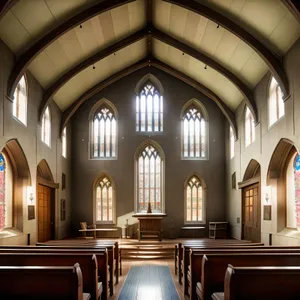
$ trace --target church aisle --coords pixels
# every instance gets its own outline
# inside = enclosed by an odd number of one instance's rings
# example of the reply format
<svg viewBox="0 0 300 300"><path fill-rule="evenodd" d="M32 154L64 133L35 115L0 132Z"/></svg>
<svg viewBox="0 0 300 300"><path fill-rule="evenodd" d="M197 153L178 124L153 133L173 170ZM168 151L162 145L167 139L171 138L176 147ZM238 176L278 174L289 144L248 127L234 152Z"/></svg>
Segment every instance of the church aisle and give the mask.
<svg viewBox="0 0 300 300"><path fill-rule="evenodd" d="M178 280L175 275L174 270L174 259L169 259L167 260L124 260L123 263L123 275L119 277L119 282L115 287L115 294L108 299L113 300L117 300L121 294L122 289L125 284L126 279L131 267L153 266L159 266L168 267L174 283L176 289L179 296L180 297L172 298L172 300L178 299L183 300L184 300L183 290L181 285L179 285ZM151 283L153 282L149 282L149 293L153 292L153 288L151 288ZM139 293L144 293L145 291L143 287L143 291L141 290L137 291L136 295L137 294L143 296ZM136 299L145 299L147 298L141 297L140 297ZM136 286L136 283L132 284ZM156 299L159 300L159 298Z"/></svg>

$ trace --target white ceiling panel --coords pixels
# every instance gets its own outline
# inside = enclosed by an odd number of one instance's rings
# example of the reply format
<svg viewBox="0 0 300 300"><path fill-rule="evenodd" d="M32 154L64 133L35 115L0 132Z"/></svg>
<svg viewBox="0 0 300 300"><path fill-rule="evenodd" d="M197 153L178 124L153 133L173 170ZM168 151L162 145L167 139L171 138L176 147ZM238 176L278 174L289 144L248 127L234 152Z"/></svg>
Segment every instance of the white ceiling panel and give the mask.
<svg viewBox="0 0 300 300"><path fill-rule="evenodd" d="M62 110L64 110L81 96L85 92L94 86L115 73L135 63L145 57L147 52L146 49L146 39L143 39L117 52L102 60L95 64L95 69L89 67L84 70L75 76L68 82L55 94L54 99L55 101Z"/></svg>
<svg viewBox="0 0 300 300"><path fill-rule="evenodd" d="M157 40L154 40L154 56L163 62L178 70L179 71L184 73L210 89L220 97L230 108L234 109L238 106L242 99L242 95L238 90L229 80L219 73L209 67L208 66L206 70L203 63L187 55L188 54L183 55L182 52Z"/></svg>

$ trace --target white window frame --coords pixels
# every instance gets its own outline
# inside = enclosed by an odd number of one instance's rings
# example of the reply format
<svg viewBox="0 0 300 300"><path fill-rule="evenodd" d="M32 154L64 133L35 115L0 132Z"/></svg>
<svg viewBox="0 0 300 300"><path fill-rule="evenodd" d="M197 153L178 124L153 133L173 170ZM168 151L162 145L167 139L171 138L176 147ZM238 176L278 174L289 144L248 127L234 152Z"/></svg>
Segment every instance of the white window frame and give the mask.
<svg viewBox="0 0 300 300"><path fill-rule="evenodd" d="M269 92L268 110L269 114L269 128L273 126L276 123L282 118L284 117L285 113L285 107L282 98L283 95L279 85L274 77L273 76L270 83Z"/></svg>
<svg viewBox="0 0 300 300"><path fill-rule="evenodd" d="M26 77L27 76L23 75L18 83L14 93L13 108L13 114L14 118L18 120L20 122L25 126L27 127L27 116L28 96L28 87ZM23 106L23 110L21 114L19 109L22 105ZM21 90L24 89L24 91ZM20 102L23 101L23 103Z"/></svg>
<svg viewBox="0 0 300 300"><path fill-rule="evenodd" d="M245 113L245 145L246 147L253 143L255 140L255 125L254 118L248 106L246 106Z"/></svg>
<svg viewBox="0 0 300 300"><path fill-rule="evenodd" d="M50 108L51 107L47 106L43 115L42 120L41 141L42 140L50 149L51 145L51 115ZM46 132L48 129L48 133Z"/></svg>

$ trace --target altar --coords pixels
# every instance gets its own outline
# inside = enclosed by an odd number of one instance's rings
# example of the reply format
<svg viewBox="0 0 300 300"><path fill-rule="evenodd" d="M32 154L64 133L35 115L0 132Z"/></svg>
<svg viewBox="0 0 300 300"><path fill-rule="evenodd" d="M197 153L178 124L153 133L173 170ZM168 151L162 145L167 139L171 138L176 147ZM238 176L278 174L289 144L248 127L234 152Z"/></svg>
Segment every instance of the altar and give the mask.
<svg viewBox="0 0 300 300"><path fill-rule="evenodd" d="M162 239L162 219L167 215L163 213L137 213L132 216L136 218L137 218L139 222L137 233L139 241L140 240L145 239L154 238L158 239L160 242Z"/></svg>

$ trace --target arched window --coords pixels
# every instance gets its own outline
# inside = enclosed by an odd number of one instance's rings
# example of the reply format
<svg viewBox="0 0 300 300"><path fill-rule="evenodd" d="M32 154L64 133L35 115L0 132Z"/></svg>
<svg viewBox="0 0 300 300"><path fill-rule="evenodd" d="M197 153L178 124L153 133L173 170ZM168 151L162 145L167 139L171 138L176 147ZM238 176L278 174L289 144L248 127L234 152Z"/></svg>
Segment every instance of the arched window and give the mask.
<svg viewBox="0 0 300 300"><path fill-rule="evenodd" d="M163 132L163 96L159 92L157 88L149 81L142 87L139 93L136 97L136 132Z"/></svg>
<svg viewBox="0 0 300 300"><path fill-rule="evenodd" d="M48 105L43 115L42 120L42 135L41 137L42 141L50 147L51 137L51 120L49 107Z"/></svg>
<svg viewBox="0 0 300 300"><path fill-rule="evenodd" d="M283 94L277 82L274 77L273 77L270 84L269 95L269 126L270 126L283 116L285 112L284 103L282 99Z"/></svg>
<svg viewBox="0 0 300 300"><path fill-rule="evenodd" d="M208 157L207 148L207 131L208 122L206 122L207 119L206 112L204 113L200 103L196 99L190 100L184 108L181 119L182 119L182 144L182 157L185 159L191 158L196 159L202 159Z"/></svg>
<svg viewBox="0 0 300 300"><path fill-rule="evenodd" d="M230 125L230 130L229 134L230 140L230 159L232 159L234 157L235 153L235 139L233 131L231 126Z"/></svg>
<svg viewBox="0 0 300 300"><path fill-rule="evenodd" d="M11 166L9 161L4 152L0 153L0 230L4 228L11 227L12 227L12 221L13 209L12 205L13 187L13 174Z"/></svg>
<svg viewBox="0 0 300 300"><path fill-rule="evenodd" d="M147 212L148 206L150 202L152 212L163 212L164 210L163 200L164 196L163 189L164 191L164 168L163 161L164 159L162 151L158 149L158 145L148 142L142 145L144 146L138 152L136 156L137 164L136 176L137 196L137 203L136 212Z"/></svg>
<svg viewBox="0 0 300 300"><path fill-rule="evenodd" d="M186 213L185 217L186 223L203 223L205 222L205 218L204 195L204 189L200 180L197 175L193 175L186 181L185 186L185 208Z"/></svg>
<svg viewBox="0 0 300 300"><path fill-rule="evenodd" d="M95 187L95 221L99 223L115 223L115 188L113 183L111 179L106 175L102 175L96 182Z"/></svg>
<svg viewBox="0 0 300 300"><path fill-rule="evenodd" d="M63 130L62 135L62 156L66 158L67 156L67 139L66 126Z"/></svg>
<svg viewBox="0 0 300 300"><path fill-rule="evenodd" d="M96 111L93 117L92 130L92 158L115 158L116 156L117 127L116 118L115 114L112 108L105 102L102 103Z"/></svg>
<svg viewBox="0 0 300 300"><path fill-rule="evenodd" d="M14 93L13 112L13 116L15 117L25 125L27 125L27 86L25 78L25 76L22 76L22 77L17 85L17 86Z"/></svg>
<svg viewBox="0 0 300 300"><path fill-rule="evenodd" d="M286 226L292 228L300 228L300 157L298 153L295 153L292 157L289 163L287 168L286 185L286 193L287 193L286 197L287 201L286 218L287 222Z"/></svg>
<svg viewBox="0 0 300 300"><path fill-rule="evenodd" d="M246 107L245 116L245 145L247 146L254 142L255 140L255 127L254 120L253 116L248 107Z"/></svg>

